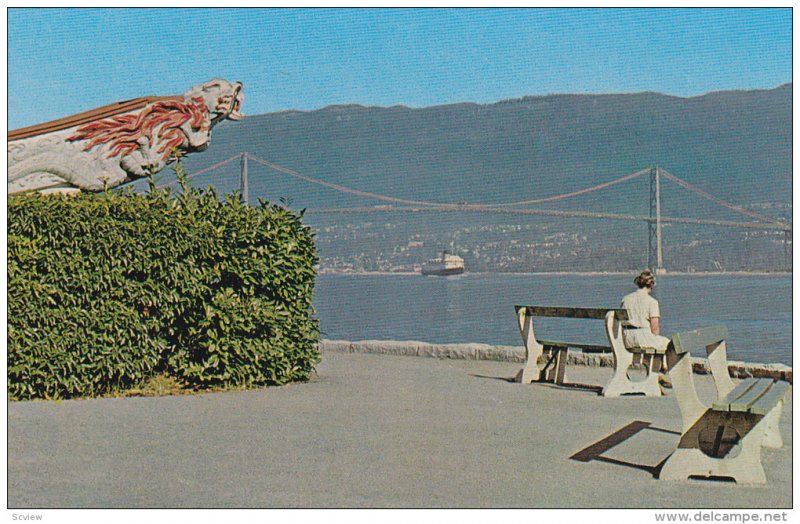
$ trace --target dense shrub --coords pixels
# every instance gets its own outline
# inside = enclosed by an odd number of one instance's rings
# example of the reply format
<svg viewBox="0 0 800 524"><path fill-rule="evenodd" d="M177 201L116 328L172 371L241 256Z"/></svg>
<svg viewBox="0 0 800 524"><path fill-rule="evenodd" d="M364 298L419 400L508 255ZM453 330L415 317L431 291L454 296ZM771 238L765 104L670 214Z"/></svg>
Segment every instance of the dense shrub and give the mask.
<svg viewBox="0 0 800 524"><path fill-rule="evenodd" d="M311 231L301 223L302 215L263 202L257 207L244 206L235 194L221 200L215 192L184 188L184 193L174 195L165 190L153 190L145 196L127 192L66 196L31 194L8 197L8 387L11 398L59 398L92 395L126 389L154 375L166 373L194 387L226 387L272 385L308 379L317 361L318 323L313 316L312 303L317 256Z"/></svg>

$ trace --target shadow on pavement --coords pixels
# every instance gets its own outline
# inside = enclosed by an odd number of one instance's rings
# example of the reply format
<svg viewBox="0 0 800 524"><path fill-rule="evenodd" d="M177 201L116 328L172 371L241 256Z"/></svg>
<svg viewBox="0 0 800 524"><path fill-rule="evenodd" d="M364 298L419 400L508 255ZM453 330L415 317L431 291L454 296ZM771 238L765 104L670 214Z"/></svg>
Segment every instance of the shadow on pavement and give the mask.
<svg viewBox="0 0 800 524"><path fill-rule="evenodd" d="M569 459L584 462L589 462L594 460L645 471L656 477L657 477L664 461L654 466L639 464L618 459L602 456L602 454L606 452L644 430L651 430L680 436L679 432L673 431L651 426L649 422L641 421L634 421L608 436L587 447L571 456Z"/></svg>
<svg viewBox="0 0 800 524"><path fill-rule="evenodd" d="M469 374L470 377L489 379L498 380L511 383L514 383L515 381L514 377L503 377L491 376L476 374Z"/></svg>
<svg viewBox="0 0 800 524"><path fill-rule="evenodd" d="M549 383L544 384L557 389L563 389L578 390L595 392L597 395L601 395L603 390L602 386L577 383L564 382L559 384Z"/></svg>
<svg viewBox="0 0 800 524"><path fill-rule="evenodd" d="M603 388L602 386L566 382L558 384L547 382L534 381L533 384L542 385L558 389L573 389L596 392L599 396L602 392ZM469 374L470 377L489 379L498 380L510 383L515 383L515 377L505 377L491 376L476 374Z"/></svg>

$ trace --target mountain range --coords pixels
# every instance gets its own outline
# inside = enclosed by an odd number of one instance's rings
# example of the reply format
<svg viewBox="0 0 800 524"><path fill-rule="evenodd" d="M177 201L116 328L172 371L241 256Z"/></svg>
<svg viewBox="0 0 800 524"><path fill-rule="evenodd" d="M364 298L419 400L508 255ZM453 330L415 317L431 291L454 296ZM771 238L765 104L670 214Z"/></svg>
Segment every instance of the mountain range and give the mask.
<svg viewBox="0 0 800 524"><path fill-rule="evenodd" d="M442 202L505 202L545 196L576 190L657 165L716 196L741 205L791 201L792 121L792 83L774 89L716 92L697 97L683 98L648 92L634 94L533 96L487 104L463 103L422 108L339 105L312 111L288 111L250 116L245 121L218 125L209 152L192 157L190 167L208 165L239 151L246 151L302 174L357 189L405 199ZM272 200L284 196L307 205L382 204L325 189L318 190L306 182L294 183L283 174L253 167L250 190ZM287 194L275 194L275 186Z"/></svg>

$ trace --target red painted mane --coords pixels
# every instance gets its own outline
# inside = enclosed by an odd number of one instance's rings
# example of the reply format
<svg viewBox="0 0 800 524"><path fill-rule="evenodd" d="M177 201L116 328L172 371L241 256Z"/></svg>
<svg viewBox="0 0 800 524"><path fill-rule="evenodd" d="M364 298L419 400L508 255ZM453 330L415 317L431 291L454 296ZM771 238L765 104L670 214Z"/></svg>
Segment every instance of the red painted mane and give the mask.
<svg viewBox="0 0 800 524"><path fill-rule="evenodd" d="M100 144L111 144L108 158L120 155L124 156L138 150L141 146L138 141L143 136L147 138L150 144L161 142L157 152L162 154L162 160L166 161L171 153L171 149L183 145L186 138L180 127L188 122L193 130L207 130L208 126L207 116L208 111L202 98L194 98L188 103L177 100L157 101L137 113L121 115L89 123L80 127L67 141L90 140L83 150L87 151Z"/></svg>

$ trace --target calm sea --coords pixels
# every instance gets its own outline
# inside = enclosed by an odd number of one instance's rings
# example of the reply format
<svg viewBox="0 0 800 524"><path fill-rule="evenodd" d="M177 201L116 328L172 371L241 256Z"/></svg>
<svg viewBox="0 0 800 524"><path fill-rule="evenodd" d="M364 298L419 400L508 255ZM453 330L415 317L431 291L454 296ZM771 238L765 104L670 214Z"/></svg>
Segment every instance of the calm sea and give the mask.
<svg viewBox="0 0 800 524"><path fill-rule="evenodd" d="M324 338L346 340L382 339L389 340L414 340L435 343L482 343L496 345L522 345L513 308L514 304L595 307L616 307L623 295L635 289L632 276L606 275L522 275L467 274L454 277L428 277L413 275L319 275L315 303ZM662 334L725 323L729 331L728 350L730 359L755 362L792 364L792 276L664 275L659 278L654 294L661 304ZM591 343L606 343L602 320L541 319L536 325L537 337Z"/></svg>

